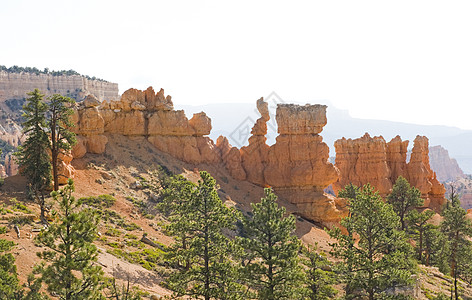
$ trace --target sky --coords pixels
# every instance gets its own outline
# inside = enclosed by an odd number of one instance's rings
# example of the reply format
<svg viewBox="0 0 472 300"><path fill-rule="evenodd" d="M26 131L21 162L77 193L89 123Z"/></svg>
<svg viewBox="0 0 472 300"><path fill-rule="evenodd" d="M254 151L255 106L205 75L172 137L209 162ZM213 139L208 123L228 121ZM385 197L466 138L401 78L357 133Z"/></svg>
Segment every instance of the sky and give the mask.
<svg viewBox="0 0 472 300"><path fill-rule="evenodd" d="M172 1L44 0L0 0L0 65L48 68L54 70L73 69L81 73L119 83L120 92L132 87L142 89L152 85L156 91L162 88L179 104L198 104L240 102L254 103L259 98L275 92L286 102L330 103L338 108L348 110L353 117L388 120L421 124L448 125L472 130L472 1L402 1L221 1L176 0Z"/></svg>

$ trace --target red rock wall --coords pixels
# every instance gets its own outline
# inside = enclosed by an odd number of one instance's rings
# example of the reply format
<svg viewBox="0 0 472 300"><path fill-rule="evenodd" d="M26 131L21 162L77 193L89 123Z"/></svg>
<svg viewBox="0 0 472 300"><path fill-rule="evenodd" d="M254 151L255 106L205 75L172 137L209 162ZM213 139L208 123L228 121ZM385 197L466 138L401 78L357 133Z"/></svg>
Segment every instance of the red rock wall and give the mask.
<svg viewBox="0 0 472 300"><path fill-rule="evenodd" d="M202 163L219 164L226 168L235 179L248 181L261 186L272 186L279 195L299 207L301 215L329 226L338 223L341 217L346 214L345 207L339 208L335 200L324 195L323 190L338 178L337 169L328 161L329 149L319 134L326 123L326 106L320 105L299 106L295 105L279 105L277 109L277 121L279 125L279 136L276 143L270 147L266 144L267 122L270 118L267 104L262 98L257 101L257 107L261 115L252 129L249 145L240 149L231 146L225 137L220 137L215 145L208 135L211 129L211 121L203 112L196 114L188 121L183 111L174 111L170 96L165 97L162 89L156 94L151 87L145 91L131 89L125 92L120 101L112 101L101 103L91 96L78 106L74 119L77 125L74 130L78 135L78 142L71 153L78 158L88 153L104 153L107 142L106 133L121 134L127 136L144 136L158 149L188 163L198 164Z"/></svg>
<svg viewBox="0 0 472 300"><path fill-rule="evenodd" d="M388 143L381 137L371 137L367 134L358 139L340 139L335 142L336 154L336 165L340 172L339 178L333 186L333 189L336 193L345 186L350 183L360 186L369 183L374 186L379 193L385 197L390 193L393 185L399 176L405 177L410 183L421 191L422 197L425 201L424 206L439 211L441 207L445 202L445 187L437 180L436 175L431 169L429 164L428 147L428 139L423 136L417 136L414 142L414 146L412 152L409 162L407 164L407 155L408 141L404 141L398 136L393 139Z"/></svg>
<svg viewBox="0 0 472 300"><path fill-rule="evenodd" d="M108 141L106 134L110 133L128 136L143 136L158 149L186 162L194 164L207 163L224 167L235 179L248 181L262 187L271 186L280 197L296 205L301 215L329 227L338 223L341 218L347 214L346 204L341 200L324 194L324 189L333 183L335 192L350 182L359 185L370 182L384 195L389 192L396 177L402 175L413 181L432 203L439 203L444 195L439 184L430 170L427 158L427 139L417 137L411 163L406 164L406 150L409 142L404 142L398 137L388 143L381 137L371 138L368 134L357 140L338 140L335 145L337 153L336 164L337 168L328 162L329 149L319 134L327 122L325 105L306 105L278 104L276 117L279 135L274 146L266 145L267 123L270 118L267 104L262 98L257 101L257 108L261 115L252 128L249 145L239 149L230 145L227 138L219 137L216 144L207 136L211 130L211 121L203 112L196 114L189 120L182 111L174 111L170 96L165 97L162 89L156 93L151 87L145 91L131 89L125 92L120 101L112 101L101 103L91 96L81 102L74 117L79 141L72 151L73 157L81 157L87 153L104 153Z"/></svg>

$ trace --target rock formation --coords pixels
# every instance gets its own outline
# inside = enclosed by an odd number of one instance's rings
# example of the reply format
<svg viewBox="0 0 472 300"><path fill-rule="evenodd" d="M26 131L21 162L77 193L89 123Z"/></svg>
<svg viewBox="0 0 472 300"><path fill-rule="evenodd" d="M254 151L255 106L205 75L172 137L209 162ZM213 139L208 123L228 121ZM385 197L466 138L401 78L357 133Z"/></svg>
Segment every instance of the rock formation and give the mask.
<svg viewBox="0 0 472 300"><path fill-rule="evenodd" d="M346 185L351 183L357 186L361 186L368 183L375 187L378 192L383 196L387 195L390 191L392 187L391 175L391 171L387 163L387 145L383 137L371 137L366 133L363 137L353 140L344 138L336 141L334 145L336 153L336 166L340 172L340 176L333 186L333 189L337 195L339 190L344 188Z"/></svg>
<svg viewBox="0 0 472 300"><path fill-rule="evenodd" d="M12 154L7 154L5 157L5 162L4 166L6 175L9 176L13 176L17 174L18 174L18 165L15 160L15 159Z"/></svg>
<svg viewBox="0 0 472 300"><path fill-rule="evenodd" d="M345 206L341 206L332 198L327 197L323 190L338 179L338 173L335 167L328 162L329 154L329 149L319 134L327 122L325 105L308 105L302 106L290 104L279 104L277 108L276 117L279 135L276 139L276 143L269 148L266 166L264 170L264 178L267 185L272 186L278 195L297 206L300 214L312 220L318 221L329 227L337 223L347 212Z"/></svg>
<svg viewBox="0 0 472 300"><path fill-rule="evenodd" d="M72 151L74 157L80 157L88 153L103 153L108 140L105 134L119 134L131 137L136 136L145 136L155 147L164 152L170 153L178 159L191 163L216 163L220 161L220 155L212 141L207 136L211 129L211 120L202 112L194 115L189 121L182 110L174 111L170 95L165 98L163 89L156 93L151 87L144 91L133 89L127 90L119 101L105 101L101 103L90 96L80 103L73 119L77 125L74 130L79 136L78 142Z"/></svg>
<svg viewBox="0 0 472 300"><path fill-rule="evenodd" d="M429 155L431 167L437 175L437 179L441 182L452 181L458 178L462 178L465 176L463 172L459 166L456 160L450 157L448 151L441 146L437 145L429 148Z"/></svg>
<svg viewBox="0 0 472 300"><path fill-rule="evenodd" d="M211 129L211 121L203 112L195 114L189 121L183 111L174 111L170 96L165 97L162 89L156 93L151 87L144 91L131 89L125 92L120 101L105 101L101 104L90 96L78 105L73 121L78 125L74 129L78 136L78 142L72 151L73 157L78 158L88 153L104 153L107 141L107 134L119 134L131 137L136 136L143 136L158 149L186 162L194 164L222 164L235 179L248 181L261 186L272 186L279 196L296 205L299 209L299 214L328 226L338 223L340 219L346 212L345 208L339 208L339 203L323 194L323 190L337 179L338 175L335 167L328 162L329 150L319 134L326 123L326 105L278 105L277 110L277 121L279 125L279 136L276 143L270 147L266 144L267 123L270 118L267 104L262 98L257 101L257 108L261 115L252 129L249 145L240 149L231 146L225 137L220 137L215 145L208 135Z"/></svg>
<svg viewBox="0 0 472 300"><path fill-rule="evenodd" d="M326 105L310 105L302 106L287 104L278 104L276 115L279 135L274 145L269 147L266 143L267 123L269 119L267 104L260 98L257 103L257 107L261 115L251 131L252 135L249 139L249 145L240 149L241 167L236 163L240 161L235 150L230 157L233 164L225 163L230 173L236 170L243 169L247 181L262 186L271 186L280 197L296 205L299 209L298 213L312 220L317 221L329 227L337 223L346 213L345 206L339 205L336 200L325 195L323 190L338 178L337 171L332 164L328 162L329 154L329 149L319 134L326 123ZM218 140L225 141L221 136Z"/></svg>
<svg viewBox="0 0 472 300"><path fill-rule="evenodd" d="M69 95L78 100L83 100L87 95L92 94L101 100L108 99L119 99L118 88L118 84L99 80L94 80L78 75L68 75L54 76L50 74L38 74L22 72L23 73L11 73L4 71L0 71L0 102L12 99L22 99L27 97L26 93L31 91L37 88L48 96L55 94Z"/></svg>
<svg viewBox="0 0 472 300"><path fill-rule="evenodd" d="M381 137L371 137L367 134L361 138L352 140L344 138L335 142L336 154L336 165L340 172L339 178L332 187L336 194L345 186L350 183L360 186L369 183L374 186L379 193L384 197L389 194L394 183L399 176L405 177L410 183L421 191L422 197L425 201L424 206L439 211L441 207L445 202L445 188L437 179L429 164L428 147L428 139L423 136L417 136L414 141L414 145L409 162L407 164L407 155L408 141L404 141L398 136L393 139L388 143Z"/></svg>
<svg viewBox="0 0 472 300"><path fill-rule="evenodd" d="M165 96L162 89L156 93L151 87L144 91L133 89L127 90L119 101L99 101L90 95L78 105L73 119L77 125L74 130L78 135L78 142L72 151L72 157L81 157L87 153L104 153L109 134L118 134L130 137L144 137L158 149L188 163L217 165L227 169L231 176L238 180L244 180L263 187L271 186L280 197L294 204L298 209L298 214L329 227L337 223L348 212L344 200L326 195L323 190L331 184L336 192L350 182L360 186L370 181L384 196L389 193L396 178L401 174L420 189L428 206L438 210L444 198L444 188L438 181L429 166L428 153L428 140L424 137L416 137L410 164L405 163L408 143L397 137L387 144L382 137L371 137L367 134L358 140L339 140L335 143L337 168L328 162L329 151L320 134L326 124L326 105L306 105L278 104L276 118L279 134L274 145L266 145L267 123L270 119L268 105L262 98L257 101L257 108L261 116L253 126L248 146L239 149L230 145L227 138L219 137L215 145L207 135L211 132L211 121L203 112L195 114L189 121L182 110L174 111L171 96Z"/></svg>
<svg viewBox="0 0 472 300"><path fill-rule="evenodd" d="M0 124L0 139L6 142L11 145L11 146L16 147L23 142L25 138L22 131L21 127L17 124L11 120L4 121L4 125Z"/></svg>

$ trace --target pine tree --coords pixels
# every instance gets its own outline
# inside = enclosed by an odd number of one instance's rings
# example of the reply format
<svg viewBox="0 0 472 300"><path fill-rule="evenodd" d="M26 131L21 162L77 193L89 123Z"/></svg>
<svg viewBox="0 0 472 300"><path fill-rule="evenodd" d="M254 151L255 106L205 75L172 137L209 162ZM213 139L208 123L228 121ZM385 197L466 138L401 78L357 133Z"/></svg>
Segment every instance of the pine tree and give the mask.
<svg viewBox="0 0 472 300"><path fill-rule="evenodd" d="M352 211L350 208L350 202L355 201L360 193L360 189L356 186L351 183L343 189L338 192L338 197L341 198L347 199L347 206L349 210L348 217L352 217ZM348 237L347 241L351 241L351 243L346 245L350 250L350 251L354 251L354 241L352 223L345 223L347 233ZM352 260L348 259L346 262L346 273L349 274L353 271ZM352 294L352 288L349 281L347 281L345 287L345 291L346 295Z"/></svg>
<svg viewBox="0 0 472 300"><path fill-rule="evenodd" d="M328 261L326 257L316 252L316 248L304 247L302 251L304 255L302 261L303 265L305 266L304 271L304 277L305 289L303 297L304 299L319 300L326 300L333 299L337 292L332 286L335 282L335 274L330 270Z"/></svg>
<svg viewBox="0 0 472 300"><path fill-rule="evenodd" d="M469 277L468 271L470 271L469 263L467 260L470 256L470 252L472 252L472 244L470 240L472 236L472 225L471 221L467 219L465 210L461 207L458 195L452 193L451 200L451 204L447 206L443 213L444 218L441 224L441 230L446 235L449 248L449 260L450 274L454 281L454 290L455 300L459 299L458 283L458 279L462 277Z"/></svg>
<svg viewBox="0 0 472 300"><path fill-rule="evenodd" d="M405 232L397 230L400 222L391 205L384 202L371 186L367 184L360 190L355 199L349 199L350 216L343 219L340 225L352 229L353 235L342 234L339 228L333 230L329 233L338 241L332 245L333 247L332 254L343 261L337 266L343 277L343 281L351 287L351 293L345 296L349 299L359 296L354 294L366 295L369 299L379 299L390 288L408 283L414 268L414 261L411 257L412 252L411 247L407 242Z"/></svg>
<svg viewBox="0 0 472 300"><path fill-rule="evenodd" d="M51 142L50 140L49 148L51 152L51 159L53 178L55 192L59 189L58 173L59 155L70 149L76 142L76 138L74 133L70 131L70 128L75 125L71 123L70 117L73 113L73 109L71 108L75 101L70 98L57 94L53 94L49 99L48 107L49 109L49 114L47 120L47 126L49 131Z"/></svg>
<svg viewBox="0 0 472 300"><path fill-rule="evenodd" d="M204 299L236 299L241 298L239 286L235 280L236 273L231 258L231 241L225 236L223 232L234 227L237 214L235 210L225 206L219 197L216 188L216 182L208 172L200 172L201 179L196 186L180 177L173 181L170 185L164 207L168 215L169 223L166 227L167 232L174 236L176 240L174 245L169 249L168 258L171 264L175 269L167 280L168 287L175 292L175 296L183 296L200 297Z"/></svg>
<svg viewBox="0 0 472 300"><path fill-rule="evenodd" d="M47 286L47 290L56 294L64 300L104 299L100 292L102 287L101 283L103 272L100 267L93 264L97 258L98 252L93 243L97 235L98 216L88 209L80 210L80 204L72 194L74 190L73 181L69 180L68 184L61 191L52 193L54 200L59 204L58 219L36 237L36 242L49 249L38 253L39 257L45 260L49 264L43 264L39 269L41 279Z"/></svg>
<svg viewBox="0 0 472 300"><path fill-rule="evenodd" d="M423 200L421 198L421 193L416 187L411 187L407 180L403 177L399 176L396 181L393 187L392 191L387 198L389 203L392 205L395 212L400 218L401 230L405 230L406 224L406 215L412 208L420 206L423 204Z"/></svg>
<svg viewBox="0 0 472 300"><path fill-rule="evenodd" d="M292 215L285 217L285 208L277 206L277 197L270 188L264 189L265 197L261 199L260 203L252 204L252 217L243 220L243 227L247 237L240 238L240 245L246 252L245 256L244 269L245 277L249 287L256 293L257 299L267 299L271 300L280 299L295 299L299 297L299 292L302 276L298 255L301 245L299 239L293 235L295 228L295 217Z"/></svg>
<svg viewBox="0 0 472 300"><path fill-rule="evenodd" d="M49 144L49 140L48 135L45 130L46 122L46 114L48 107L43 100L44 95L37 89L27 94L31 96L23 107L23 117L25 121L22 124L23 128L23 132L26 136L26 140L19 148L16 154L18 160L20 172L22 175L26 176L31 195L40 207L40 214L41 220L45 220L46 190L50 187L51 181L51 162L50 157L47 151Z"/></svg>
<svg viewBox="0 0 472 300"><path fill-rule="evenodd" d="M108 299L119 300L142 300L142 298L137 291L130 287L130 282L129 277L126 284L127 285L121 285L121 287L117 286L116 280L113 276L113 278L107 278L107 285L108 293L107 297Z"/></svg>
<svg viewBox="0 0 472 300"><path fill-rule="evenodd" d="M13 255L9 253L14 245L14 242L0 239L0 299L20 299L20 290L19 283L16 270L15 259Z"/></svg>
<svg viewBox="0 0 472 300"><path fill-rule="evenodd" d="M415 236L418 243L417 247L418 257L419 262L423 263L423 253L425 250L424 246L424 242L425 232L434 228L434 225L427 223L435 213L431 210L425 210L420 213L416 210L411 210L407 215L406 219L408 224L409 224L410 230Z"/></svg>

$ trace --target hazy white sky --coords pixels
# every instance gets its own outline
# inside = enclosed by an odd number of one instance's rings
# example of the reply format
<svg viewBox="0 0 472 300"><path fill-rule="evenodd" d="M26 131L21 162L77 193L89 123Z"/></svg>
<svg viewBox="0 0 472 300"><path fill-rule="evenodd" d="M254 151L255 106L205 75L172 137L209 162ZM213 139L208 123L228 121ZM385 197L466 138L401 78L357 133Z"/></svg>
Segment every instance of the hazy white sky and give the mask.
<svg viewBox="0 0 472 300"><path fill-rule="evenodd" d="M173 97L174 103L199 104L222 102L251 102L275 90L285 101L312 102L328 100L337 107L348 109L354 117L383 119L425 124L444 124L472 130L472 1L351 1L146 1L88 0L74 1L0 0L0 64L56 69L73 69L81 73L119 83L121 92L131 87L144 89L151 85L156 89L162 88Z"/></svg>

